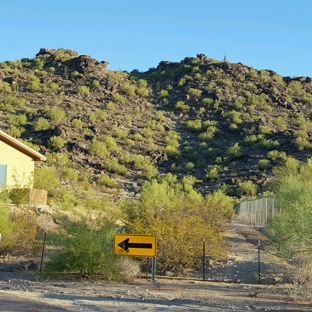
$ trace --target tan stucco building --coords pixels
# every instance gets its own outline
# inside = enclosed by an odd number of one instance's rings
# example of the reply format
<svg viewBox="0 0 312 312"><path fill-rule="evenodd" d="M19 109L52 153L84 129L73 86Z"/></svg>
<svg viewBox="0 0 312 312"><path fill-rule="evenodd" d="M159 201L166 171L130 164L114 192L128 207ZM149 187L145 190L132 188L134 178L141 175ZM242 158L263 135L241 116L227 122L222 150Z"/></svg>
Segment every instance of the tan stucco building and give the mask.
<svg viewBox="0 0 312 312"><path fill-rule="evenodd" d="M0 130L0 188L5 188L9 189L14 188L25 188L32 189L34 184L34 167L35 161L44 161L47 159L42 155L4 132Z"/></svg>

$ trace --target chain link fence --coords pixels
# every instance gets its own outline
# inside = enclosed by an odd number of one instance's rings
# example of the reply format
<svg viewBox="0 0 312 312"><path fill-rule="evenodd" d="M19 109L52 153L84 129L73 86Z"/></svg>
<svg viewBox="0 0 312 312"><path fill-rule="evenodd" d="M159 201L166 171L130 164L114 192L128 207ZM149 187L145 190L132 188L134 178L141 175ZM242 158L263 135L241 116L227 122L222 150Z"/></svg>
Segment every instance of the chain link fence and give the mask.
<svg viewBox="0 0 312 312"><path fill-rule="evenodd" d="M236 219L239 219L243 223L247 224L253 227L266 227L269 219L274 218L274 214L281 211L281 208L274 197L264 197L259 199L251 200L246 200L242 202L235 206L234 211Z"/></svg>

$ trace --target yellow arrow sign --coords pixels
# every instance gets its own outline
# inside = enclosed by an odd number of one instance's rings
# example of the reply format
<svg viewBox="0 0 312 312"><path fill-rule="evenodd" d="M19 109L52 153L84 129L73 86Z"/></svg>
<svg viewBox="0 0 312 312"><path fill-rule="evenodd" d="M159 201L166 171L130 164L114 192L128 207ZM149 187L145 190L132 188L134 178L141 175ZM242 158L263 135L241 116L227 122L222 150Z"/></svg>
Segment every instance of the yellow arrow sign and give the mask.
<svg viewBox="0 0 312 312"><path fill-rule="evenodd" d="M115 254L119 255L136 256L155 257L156 253L156 237L151 235L140 235L116 234L114 238L114 250Z"/></svg>

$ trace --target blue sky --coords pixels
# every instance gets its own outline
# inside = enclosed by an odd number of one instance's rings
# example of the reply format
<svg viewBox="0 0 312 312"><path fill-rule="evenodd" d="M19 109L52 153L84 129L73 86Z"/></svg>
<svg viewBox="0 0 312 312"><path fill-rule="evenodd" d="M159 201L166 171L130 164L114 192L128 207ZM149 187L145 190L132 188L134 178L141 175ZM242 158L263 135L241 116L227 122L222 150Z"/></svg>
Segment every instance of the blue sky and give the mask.
<svg viewBox="0 0 312 312"><path fill-rule="evenodd" d="M222 60L225 53L228 60L234 63L239 62L257 69L270 69L284 76L312 76L312 17L312 0L197 0L192 1L178 0L159 0L155 1L137 0L116 0L112 1L96 0L69 0L37 1L13 0L0 3L0 32L1 38L0 61L17 60L23 58L33 58L41 48L57 49L61 47L74 50L81 54L89 55L99 61L109 61L108 70L136 70L144 71L157 66L160 61L180 61L186 57L194 56L198 53L203 53L212 58Z"/></svg>

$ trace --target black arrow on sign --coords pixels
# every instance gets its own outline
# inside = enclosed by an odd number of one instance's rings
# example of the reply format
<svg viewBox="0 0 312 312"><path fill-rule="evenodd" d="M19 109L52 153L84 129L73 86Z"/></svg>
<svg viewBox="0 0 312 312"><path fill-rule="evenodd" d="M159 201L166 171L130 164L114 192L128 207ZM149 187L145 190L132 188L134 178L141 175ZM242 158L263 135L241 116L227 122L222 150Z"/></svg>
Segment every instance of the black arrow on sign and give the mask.
<svg viewBox="0 0 312 312"><path fill-rule="evenodd" d="M124 250L128 252L129 252L129 248L139 248L148 249L152 249L152 244L148 243L129 243L129 238L126 239L117 245L120 247Z"/></svg>

